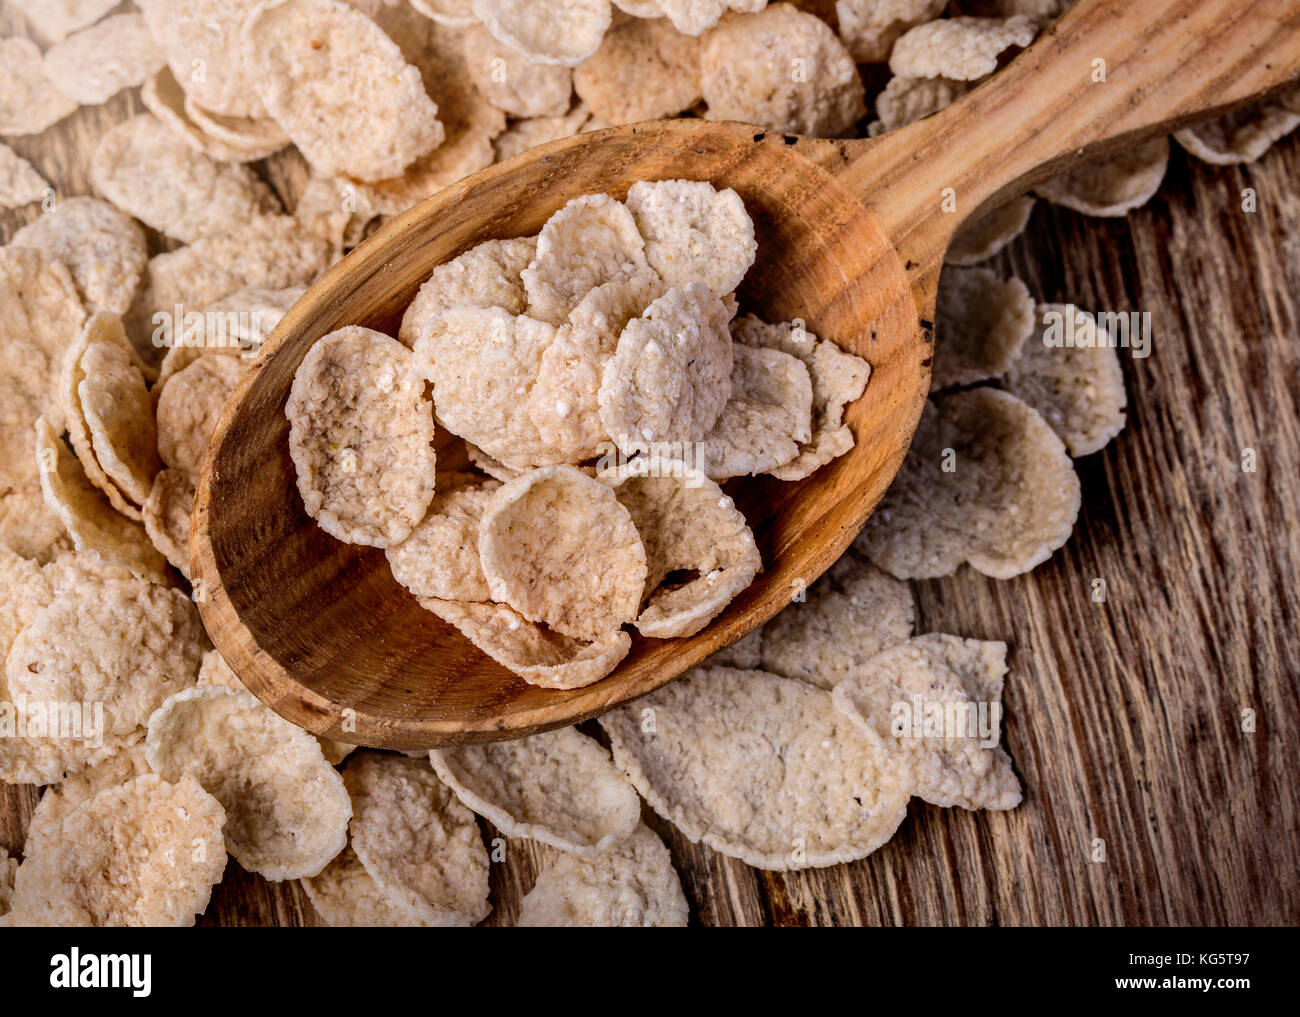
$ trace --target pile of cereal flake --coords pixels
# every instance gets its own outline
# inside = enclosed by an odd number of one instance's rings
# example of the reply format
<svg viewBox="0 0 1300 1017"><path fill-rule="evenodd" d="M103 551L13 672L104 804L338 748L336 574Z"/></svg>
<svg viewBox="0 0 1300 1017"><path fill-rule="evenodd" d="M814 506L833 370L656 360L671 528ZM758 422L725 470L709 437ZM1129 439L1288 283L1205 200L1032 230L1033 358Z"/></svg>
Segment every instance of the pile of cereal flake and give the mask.
<svg viewBox="0 0 1300 1017"><path fill-rule="evenodd" d="M914 797L941 807L1013 809L1021 784L999 739L1007 644L915 630L914 590L966 565L997 579L1028 573L1069 539L1082 496L1072 460L1102 450L1124 427L1124 377L1113 345L1093 341L1062 349L1043 340L1063 320L1094 341L1105 329L1086 309L1037 302L1024 283L979 266L1031 225L1036 197L1088 215L1122 216L1156 194L1171 154L1167 138L1070 171L968 224L951 249L939 291L934 392L900 476L852 548L780 615L686 676L591 726L412 758L314 738L260 705L209 643L188 587L188 529L197 471L220 409L283 312L332 264L383 221L467 174L552 139L638 120L678 115L730 119L821 137L876 136L939 111L979 84L1069 7L1067 0L619 0L59 0L3 0L0 46L0 569L0 781L42 790L23 842L0 845L0 925L190 925L230 865L303 888L319 920L332 925L473 925L493 912L485 835L532 842L544 863L517 916L521 925L685 925L689 907L667 846L643 819L761 869L790 871L859 860L890 839ZM704 328L722 305L731 338L730 392L712 430L707 479L807 469L845 440L813 365L790 366L792 329L732 315L729 284L696 265L677 278L655 258L664 238L597 195L567 215L604 224L615 247L638 233L644 245L618 280L562 274L570 252L539 261L531 240L494 242L464 255L423 289L395 341L344 335L313 358L321 379L353 357L373 370L459 343L471 323L543 356L526 368L596 398L584 408L540 398L475 426L474 455L459 478L428 459L402 484L372 494L409 515L433 491L405 538L387 547L395 575L464 626L501 624L512 598L539 616L557 607L525 587L530 535L510 523L540 498L603 514L627 551L644 515L667 510L651 483L601 488L573 456L597 429L633 444L661 434L660 404L639 401L635 374L604 390L585 343L616 340L636 320L627 355L652 345L657 321L690 308ZM1173 136L1196 159L1223 165L1255 160L1300 123L1295 89ZM778 400L759 395L754 416L783 441L758 448L718 424L755 374L745 361L784 363ZM986 711L990 724L957 738L895 731L894 706L917 701ZM466 519L483 519L492 505L491 565L449 557L433 568L415 536L443 549ZM636 584L617 574L605 616L562 617L570 641L598 641ZM637 628L688 626L710 607L696 592L632 619ZM657 569L699 569L699 547L676 540L643 550L647 585ZM64 121L98 133L74 169L51 161L70 147ZM484 274L510 280L484 307L467 300ZM699 405L681 403L665 426L705 427ZM744 520L736 520L725 554L745 561ZM811 434L802 428L806 382L813 383Z"/></svg>
<svg viewBox="0 0 1300 1017"><path fill-rule="evenodd" d="M305 511L340 541L384 548L394 576L425 608L454 625L481 650L531 684L554 689L580 688L607 676L632 647L627 625L652 638L689 636L698 632L753 580L762 565L753 533L718 482L759 473L800 480L854 446L843 411L866 387L870 366L796 323L770 324L739 312L735 290L756 258L755 228L739 195L700 181L636 182L623 202L599 193L573 199L551 216L537 236L485 241L436 268L404 315L397 339L361 326L346 326L315 341L297 370L285 410L290 423L289 446ZM435 469L434 419L460 442L458 469Z"/></svg>

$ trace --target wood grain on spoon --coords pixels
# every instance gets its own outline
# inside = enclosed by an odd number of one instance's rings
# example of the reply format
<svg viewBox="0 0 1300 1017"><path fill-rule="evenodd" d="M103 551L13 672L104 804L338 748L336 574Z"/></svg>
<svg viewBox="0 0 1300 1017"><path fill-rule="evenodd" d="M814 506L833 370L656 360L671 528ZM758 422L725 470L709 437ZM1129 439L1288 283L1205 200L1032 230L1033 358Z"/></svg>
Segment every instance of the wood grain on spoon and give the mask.
<svg viewBox="0 0 1300 1017"><path fill-rule="evenodd" d="M983 205L1005 199L1075 159L1093 155L1277 86L1300 71L1300 4L1283 0L1228 2L1085 0L993 80L945 112L874 141L824 141L777 135L748 126L685 120L636 125L558 141L461 181L389 223L324 277L286 316L269 343L262 368L242 384L222 414L205 462L196 503L191 548L203 616L215 644L252 690L288 719L318 733L353 742L402 748L511 737L573 723L652 690L775 614L840 555L883 494L905 454L928 388L935 286L946 245L961 222ZM283 407L297 365L315 339L343 325L359 324L394 333L402 312L433 267L485 239L535 234L553 212L573 197L601 191L621 198L635 180L700 178L739 191L755 222L760 254L741 289L742 304L768 320L803 319L809 328L872 363L872 381L846 415L858 442L851 452L798 484L753 477L729 486L758 537L766 570L712 625L688 640L637 640L618 670L589 688L562 692L533 688L488 659L395 584L382 552L335 542L307 517L296 492ZM1106 83L1092 82L1095 58L1107 62ZM946 187L956 196L957 213L942 211Z"/></svg>

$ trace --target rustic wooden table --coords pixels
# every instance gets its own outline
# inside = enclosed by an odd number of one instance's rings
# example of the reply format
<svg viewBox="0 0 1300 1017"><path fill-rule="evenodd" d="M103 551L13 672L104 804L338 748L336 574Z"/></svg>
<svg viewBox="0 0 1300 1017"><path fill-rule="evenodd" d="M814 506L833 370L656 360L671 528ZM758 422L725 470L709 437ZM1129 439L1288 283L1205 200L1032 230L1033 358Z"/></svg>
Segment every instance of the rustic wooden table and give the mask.
<svg viewBox="0 0 1300 1017"><path fill-rule="evenodd" d="M1079 462L1085 504L1072 542L1031 575L1000 583L966 569L949 579L915 583L919 628L1006 641L1014 648L1005 701L1005 742L1024 784L1025 802L1010 814L944 810L916 801L893 841L863 862L796 874L763 873L686 841L653 814L647 817L670 845L697 923L705 925L1042 925L1292 924L1300 921L1300 309L1300 133L1251 167L1203 167L1176 149L1164 187L1147 207L1119 220L1089 219L1039 203L1028 233L991 264L1024 279L1040 302L1075 302L1086 309L1151 311L1154 335L1151 357L1123 360L1129 396L1129 426L1106 450ZM143 107L133 92L71 117L40 137L6 139L66 196L88 193L87 164L100 132ZM313 911L296 884L273 885L231 864L202 924L317 924ZM487 924L510 924L546 850L517 839L491 871L496 911ZM0 787L0 846L20 852L36 790ZM296 155L264 166L267 177L292 203L306 171ZM0 212L0 242L40 211ZM20 30L17 17L0 8L0 37ZM1093 579L1106 580L1105 604L1092 601ZM1256 193L1257 212L1241 210L1246 188ZM1245 449L1255 450L1255 472L1241 468Z"/></svg>

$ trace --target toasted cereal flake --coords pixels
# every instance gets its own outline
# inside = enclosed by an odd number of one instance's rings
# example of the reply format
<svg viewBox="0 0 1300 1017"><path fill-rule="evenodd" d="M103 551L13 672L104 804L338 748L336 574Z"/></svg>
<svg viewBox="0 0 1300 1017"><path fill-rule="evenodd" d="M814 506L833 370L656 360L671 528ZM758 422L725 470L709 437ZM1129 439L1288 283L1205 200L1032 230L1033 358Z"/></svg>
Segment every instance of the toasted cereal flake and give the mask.
<svg viewBox="0 0 1300 1017"><path fill-rule="evenodd" d="M412 21L418 21L410 11L406 0L341 0L361 12L368 18L383 27L391 22L402 22L408 18ZM389 17L391 11L394 17ZM400 15L395 13L401 11Z"/></svg>
<svg viewBox="0 0 1300 1017"><path fill-rule="evenodd" d="M244 692L248 690L236 673L216 649L205 652L199 671L198 686L216 685L222 686ZM333 766L340 764L357 747L352 745L313 735L320 746L326 760Z"/></svg>
<svg viewBox="0 0 1300 1017"><path fill-rule="evenodd" d="M191 578L189 552L190 523L195 495L195 477L181 469L162 469L156 475L149 495L142 509L142 522L148 537L158 551L187 578Z"/></svg>
<svg viewBox="0 0 1300 1017"><path fill-rule="evenodd" d="M402 909L435 927L473 925L489 914L488 858L474 816L436 776L426 760L369 752L355 755L343 772L354 810L351 826L353 850L378 887Z"/></svg>
<svg viewBox="0 0 1300 1017"><path fill-rule="evenodd" d="M561 116L569 112L573 90L573 72L567 67L536 63L512 47L501 42L486 30L476 26L467 30L463 35L464 58L475 85L489 102L507 114L520 117Z"/></svg>
<svg viewBox="0 0 1300 1017"><path fill-rule="evenodd" d="M50 579L39 564L23 557L0 545L0 661L6 656L16 635L31 622L39 611L53 600L54 592Z"/></svg>
<svg viewBox="0 0 1300 1017"><path fill-rule="evenodd" d="M1015 198L964 224L954 237L945 256L945 263L960 266L969 266L990 258L1023 233L1027 226L1037 200L1031 194Z"/></svg>
<svg viewBox="0 0 1300 1017"><path fill-rule="evenodd" d="M24 558L46 563L73 545L59 516L45 501L35 451L35 436L31 428L32 411L24 393L19 393L10 378L0 375L0 428L4 439L0 447L0 546Z"/></svg>
<svg viewBox="0 0 1300 1017"><path fill-rule="evenodd" d="M30 163L20 157L8 146L0 142L0 209L18 208L31 203L43 200L50 189L50 185Z"/></svg>
<svg viewBox="0 0 1300 1017"><path fill-rule="evenodd" d="M205 109L187 95L184 101L184 113L209 142L242 154L240 161L264 158L291 144L289 136L275 120L265 117L235 117L214 113Z"/></svg>
<svg viewBox="0 0 1300 1017"><path fill-rule="evenodd" d="M307 290L302 286L290 286L279 289L252 287L223 297L208 305L204 311L205 322L223 325L227 342L225 346L197 346L199 352L238 353L246 357L254 355L269 337L286 312Z"/></svg>
<svg viewBox="0 0 1300 1017"><path fill-rule="evenodd" d="M568 637L529 622L508 606L499 604L476 604L430 599L421 601L422 606L457 628L481 651L532 685L555 689L573 689L587 686L608 675L627 654L631 646L630 636L623 630L611 631L592 643Z"/></svg>
<svg viewBox="0 0 1300 1017"><path fill-rule="evenodd" d="M0 448L0 474L13 474L9 456L25 457L27 440L17 438L18 432L29 431L37 414L45 415L56 430L63 430L65 416L60 391L60 371L65 350L77 340L86 317L68 269L38 250L10 245L0 248L0 377L5 388L1 421L5 424L5 440ZM19 476L30 475L30 468L18 471ZM10 430L11 414L15 430Z"/></svg>
<svg viewBox="0 0 1300 1017"><path fill-rule="evenodd" d="M7 783L47 784L64 780L68 775L112 755L130 741L140 738L139 730L125 737L104 733L105 723L97 722L94 715L60 715L45 701L30 703L10 692L3 669L0 665L0 703L4 703L9 737L0 738L0 781ZM0 592L0 652L7 656L19 632L33 624L54 601L55 596L85 596L99 579L82 568L79 588L71 589L61 575L66 571L52 566L43 567L0 548L0 578L6 585ZM61 634L66 642L76 642L76 629ZM58 562L87 560L66 552Z"/></svg>
<svg viewBox="0 0 1300 1017"><path fill-rule="evenodd" d="M67 266L88 311L105 310L121 315L129 308L148 260L145 236L138 224L108 203L89 197L74 197L57 203L47 212L15 233L10 244L36 248Z"/></svg>
<svg viewBox="0 0 1300 1017"><path fill-rule="evenodd" d="M251 157L246 153L211 139L191 121L185 110L186 96L169 68L165 67L145 80L141 88L140 97L144 108L194 151L205 154L218 161L235 163L253 161Z"/></svg>
<svg viewBox="0 0 1300 1017"><path fill-rule="evenodd" d="M719 295L733 293L753 263L757 249L753 224L738 193L729 188L719 191L706 181L671 180L655 182L636 182L630 188L626 202L645 241L645 252L648 262L669 286L685 286L693 282L703 283Z"/></svg>
<svg viewBox="0 0 1300 1017"><path fill-rule="evenodd" d="M216 649L204 653L200 666L198 682L199 686L208 685L218 685L242 691L248 691L235 672Z"/></svg>
<svg viewBox="0 0 1300 1017"><path fill-rule="evenodd" d="M1037 186L1034 191L1041 197L1085 215L1105 217L1118 217L1146 204L1158 191L1166 172L1170 151L1168 136L1159 136L1141 144L1127 148L1103 161L1082 164Z"/></svg>
<svg viewBox="0 0 1300 1017"><path fill-rule="evenodd" d="M1214 165L1230 165L1251 162L1260 158L1278 141L1300 126L1300 86L1292 86L1290 93L1265 99L1231 112L1223 116L1197 124L1174 133L1175 140L1196 158Z"/></svg>
<svg viewBox="0 0 1300 1017"><path fill-rule="evenodd" d="M257 117L265 115L265 109L251 83L254 79L250 52L241 45L241 29L253 11L263 4L263 0L139 0L136 5L141 11L152 35L164 53L176 81L207 110L231 116Z"/></svg>
<svg viewBox="0 0 1300 1017"><path fill-rule="evenodd" d="M623 12L638 18L646 19L663 17L663 8L661 0L612 0L614 7ZM618 22L627 20L614 17L615 28Z"/></svg>
<svg viewBox="0 0 1300 1017"><path fill-rule="evenodd" d="M835 5L840 35L857 63L877 63L887 61L895 42L909 29L937 18L944 10L948 0L838 0Z"/></svg>
<svg viewBox="0 0 1300 1017"><path fill-rule="evenodd" d="M833 706L830 693L764 672L702 666L639 700L603 715L599 722L609 736L614 756L650 806L691 840L762 869L782 871L825 866L864 857L886 843L903 819L909 795L894 779L878 738L860 730Z"/></svg>
<svg viewBox="0 0 1300 1017"><path fill-rule="evenodd" d="M757 669L761 667L762 625L730 645L714 653L704 663L743 669Z"/></svg>
<svg viewBox="0 0 1300 1017"><path fill-rule="evenodd" d="M412 6L427 17L453 28L464 28L478 23L473 11L473 0L410 0Z"/></svg>
<svg viewBox="0 0 1300 1017"><path fill-rule="evenodd" d="M940 396L927 404L907 456L895 480L854 544L879 567L902 579L947 576L965 562L986 575L1004 579L1032 570L1068 540L1080 507L1080 483L1064 446L1038 412L1009 393L983 387Z"/></svg>
<svg viewBox="0 0 1300 1017"><path fill-rule="evenodd" d="M431 31L445 26L436 25L417 11L405 0L343 0L377 25L402 50L404 57L409 64L419 67L421 57L420 50L425 44Z"/></svg>
<svg viewBox="0 0 1300 1017"><path fill-rule="evenodd" d="M658 9L654 16L667 17L678 31L691 36L697 36L716 25L728 8L727 0L655 0L655 5Z"/></svg>
<svg viewBox="0 0 1300 1017"><path fill-rule="evenodd" d="M371 184L357 183L358 195L364 206L379 214L397 214L460 179L494 162L493 139L506 128L506 115L493 106L474 85L463 56L460 32L437 22L425 20L425 35L418 49L410 44L404 48L406 59L420 70L426 92L438 106L438 117L445 130L444 142L412 163L402 175Z"/></svg>
<svg viewBox="0 0 1300 1017"><path fill-rule="evenodd" d="M479 560L478 543L479 523L500 483L495 480L461 486L435 494L424 517L405 540L387 547L385 552L395 579L417 597L465 601L489 601L491 597Z"/></svg>
<svg viewBox="0 0 1300 1017"><path fill-rule="evenodd" d="M936 307L935 360L932 376L932 387L934 391L998 377L1006 371L1019 355L1034 327L1034 303L1025 284L1015 276L1002 280L990 269L950 267L941 274Z"/></svg>
<svg viewBox="0 0 1300 1017"><path fill-rule="evenodd" d="M957 17L931 21L908 30L895 43L888 58L892 74L920 78L947 78L964 81L974 81L997 70L999 55L1012 47L1027 47L1037 34L1037 25L1027 17L1015 16L1008 19Z"/></svg>
<svg viewBox="0 0 1300 1017"><path fill-rule="evenodd" d="M411 163L443 142L446 133L437 118L438 108L426 93L418 69L407 63L398 45L364 14L337 0L291 0L264 7L246 23L242 36L258 91L267 110L288 134L318 174L376 181L400 175Z"/></svg>
<svg viewBox="0 0 1300 1017"><path fill-rule="evenodd" d="M616 489L617 498L629 511L646 549L647 572L642 599L645 605L634 623L643 636L658 638L694 635L715 617L761 570L761 559L752 533L740 512L716 484L679 461L661 460L657 475L628 477ZM693 574L683 582L667 582L677 571Z"/></svg>
<svg viewBox="0 0 1300 1017"><path fill-rule="evenodd" d="M800 325L791 323L769 324L752 315L747 315L732 322L732 334L736 343L779 350L801 359L809 371L813 392L813 438L791 461L771 471L779 480L790 481L802 479L853 447L854 440L850 429L843 421L845 407L863 394L870 374L870 366L865 360L843 351L831 341L821 339Z"/></svg>
<svg viewBox="0 0 1300 1017"><path fill-rule="evenodd" d="M522 898L518 925L524 927L685 927L689 917L689 909L667 848L649 828L639 823L630 836L600 855L586 859L568 851L540 872L532 889Z"/></svg>
<svg viewBox="0 0 1300 1017"><path fill-rule="evenodd" d="M62 595L72 591L84 591L95 584L116 581L131 583L136 579L129 570L121 566L102 563L86 555L79 554L70 548L43 566L43 572L49 581L55 594Z"/></svg>
<svg viewBox="0 0 1300 1017"><path fill-rule="evenodd" d="M627 837L640 821L640 799L601 745L571 727L510 741L455 747L429 753L437 776L450 787L465 806L485 817L507 837L528 837L590 859Z"/></svg>
<svg viewBox="0 0 1300 1017"><path fill-rule="evenodd" d="M147 774L101 792L72 810L19 868L15 881L13 924L70 927L188 927L207 908L213 886L220 881L227 861L222 842L223 807L189 777L170 784L155 774Z"/></svg>
<svg viewBox="0 0 1300 1017"><path fill-rule="evenodd" d="M1126 392L1118 355L1091 314L1065 305L1040 305L1037 309L1035 331L1001 381L1005 389L1038 411L1076 459L1100 450L1125 427ZM1052 330L1059 332L1070 314L1074 313L1073 346L1049 345Z"/></svg>
<svg viewBox="0 0 1300 1017"><path fill-rule="evenodd" d="M28 38L0 38L0 135L12 136L38 134L76 110L79 104L58 90L43 74L41 51Z"/></svg>
<svg viewBox="0 0 1300 1017"><path fill-rule="evenodd" d="M861 727L879 738L895 772L912 793L937 806L1007 810L1021 803L1021 789L1007 752L998 744L1007 646L1001 642L988 642L935 633L919 636L886 650L849 673L831 693L835 706ZM912 708L911 723L900 730L895 710L901 702ZM943 721L935 724L931 715L939 710Z"/></svg>
<svg viewBox="0 0 1300 1017"><path fill-rule="evenodd" d="M251 288L278 290L311 284L328 266L331 255L329 242L304 230L292 216L260 216L223 232L207 235L179 250L154 256L149 262L147 284L132 309L132 317L147 322L159 311L173 316L178 305L186 312L203 309L230 295Z"/></svg>
<svg viewBox="0 0 1300 1017"><path fill-rule="evenodd" d="M279 203L268 187L247 167L218 162L194 150L153 115L143 114L120 123L101 137L89 169L94 187L112 203L157 230L188 244L207 234L221 234L259 216L279 211Z"/></svg>
<svg viewBox="0 0 1300 1017"><path fill-rule="evenodd" d="M0 782L12 784L48 785L66 780L69 776L97 763L141 738L141 731L136 731L127 736L103 735L99 737L90 737L78 732L66 737L54 728L54 716L45 703L13 702L0 679L0 690L6 697L4 701L13 704L10 716L15 728L26 732L25 737L11 737L0 739Z"/></svg>
<svg viewBox="0 0 1300 1017"><path fill-rule="evenodd" d="M156 407L161 401L161 395L167 383L174 377L197 360L208 355L237 355L241 352L237 346L200 346L170 345L157 368L158 377L151 389L151 397ZM197 331L192 333L187 331L186 335L200 335Z"/></svg>
<svg viewBox="0 0 1300 1017"><path fill-rule="evenodd" d="M427 510L435 488L434 424L431 405L423 396L421 380L412 370L412 353L392 338L369 329L348 326L317 340L298 368L285 410L290 423L290 452L296 468L298 488L307 512L326 532L345 542L384 547L404 541Z"/></svg>
<svg viewBox="0 0 1300 1017"><path fill-rule="evenodd" d="M8 694L36 703L104 703L104 734L130 735L147 722L151 713L173 694L196 683L204 631L193 603L180 591L133 579L112 579L94 583L91 589L73 587L57 595L15 638L5 665Z"/></svg>
<svg viewBox="0 0 1300 1017"><path fill-rule="evenodd" d="M314 875L345 847L352 809L341 778L325 759L315 738L264 707L249 693L209 684L172 696L148 721L147 762L166 779L178 780L187 775L194 778L226 807L225 839L228 852L245 868L275 881Z"/></svg>
<svg viewBox="0 0 1300 1017"><path fill-rule="evenodd" d="M381 890L356 856L351 846L347 846L317 875L303 878L300 882L318 915L329 927L423 927L429 924Z"/></svg>
<svg viewBox="0 0 1300 1017"><path fill-rule="evenodd" d="M894 76L875 100L875 109L878 120L869 125L869 134L874 137L920 120L950 105L969 91L971 87L970 83L942 78L917 78Z"/></svg>
<svg viewBox="0 0 1300 1017"><path fill-rule="evenodd" d="M504 482L522 474L524 470L507 467L467 441L465 445L467 457L476 468L494 479Z"/></svg>
<svg viewBox="0 0 1300 1017"><path fill-rule="evenodd" d="M144 108L161 122L193 150L207 155L220 162L243 163L267 157L284 145L278 138L274 148L260 149L252 147L251 143L236 146L221 141L209 135L192 121L187 111L187 104L191 103L169 68L165 67L144 81L140 95Z"/></svg>
<svg viewBox="0 0 1300 1017"><path fill-rule="evenodd" d="M573 84L578 94L595 115L609 124L624 124L673 116L695 106L702 98L700 79L700 53L698 39L678 31L666 18L656 17L650 20L631 19L613 27L605 36L599 50L573 71Z"/></svg>
<svg viewBox="0 0 1300 1017"><path fill-rule="evenodd" d="M574 638L593 642L635 618L646 579L646 554L631 517L609 486L570 466L550 466L535 470L504 484L494 492L480 522L479 549L483 572L494 600L507 604L527 619Z"/></svg>
<svg viewBox="0 0 1300 1017"><path fill-rule="evenodd" d="M93 342L81 358L82 378L78 386L79 400L92 443L96 459L110 480L139 506L146 501L161 464L157 449L157 436L152 406L145 380L128 348L113 342Z"/></svg>
<svg viewBox="0 0 1300 1017"><path fill-rule="evenodd" d="M494 37L537 63L573 67L595 53L611 23L610 0L474 0L473 11Z"/></svg>
<svg viewBox="0 0 1300 1017"><path fill-rule="evenodd" d="M590 290L625 275L634 274L648 267L644 240L629 208L604 194L592 194L573 199L550 217L538 236L536 256L521 274L529 301L528 314L559 326Z"/></svg>
<svg viewBox="0 0 1300 1017"><path fill-rule="evenodd" d="M824 576L806 590L804 602L796 600L762 628L761 668L824 689L832 688L883 649L907 640L912 634L915 607L909 585L877 569L850 549Z"/></svg>
<svg viewBox="0 0 1300 1017"><path fill-rule="evenodd" d="M619 336L629 320L637 317L665 292L666 285L652 269L644 269L603 284L590 291L570 314L568 327L562 328L542 355L537 380L529 395L528 415L556 457L575 463L597 456L608 439L600 414L599 394L603 371L616 349Z"/></svg>
<svg viewBox="0 0 1300 1017"><path fill-rule="evenodd" d="M535 383L545 349L556 340L555 327L526 316L516 316L499 307L485 308L458 306L428 321L413 351L416 374L432 382L439 420L446 428L482 449L490 456L514 470L557 460L544 436L540 434L528 415L528 393Z"/></svg>
<svg viewBox="0 0 1300 1017"><path fill-rule="evenodd" d="M118 4L119 0L8 0L9 5L19 11L44 42L57 43L72 33L93 24Z"/></svg>
<svg viewBox="0 0 1300 1017"><path fill-rule="evenodd" d="M429 320L457 306L500 307L512 314L523 314L527 300L520 274L536 254L536 237L485 241L435 268L404 314L398 335L400 341L413 349Z"/></svg>
<svg viewBox="0 0 1300 1017"><path fill-rule="evenodd" d="M43 417L36 422L36 459L41 468L40 480L45 503L54 512L70 535L77 550L105 564L122 566L141 578L162 581L167 563L152 546L141 524L117 512L103 492L89 481L80 464Z"/></svg>
<svg viewBox="0 0 1300 1017"><path fill-rule="evenodd" d="M0 546L33 561L48 562L73 546L57 515L46 506L38 477L32 477L7 487L0 495Z"/></svg>
<svg viewBox="0 0 1300 1017"><path fill-rule="evenodd" d="M137 13L125 13L106 18L54 45L43 56L43 68L46 78L67 96L82 105L100 105L123 89L138 86L165 65L165 60L149 32L142 16Z"/></svg>
<svg viewBox="0 0 1300 1017"><path fill-rule="evenodd" d="M0 440L0 483L0 497L31 482L39 483L38 471L31 452L32 440L30 433L32 422L39 413L38 394L31 391L34 386L34 378L27 384L8 373L0 375ZM5 351L0 346L0 355Z"/></svg>
<svg viewBox="0 0 1300 1017"><path fill-rule="evenodd" d="M221 411L234 389L247 371L246 361L232 356L202 356L169 379L159 397L156 414L159 455L166 465L197 479L204 453Z"/></svg>
<svg viewBox="0 0 1300 1017"><path fill-rule="evenodd" d="M742 121L775 130L825 137L841 137L865 114L864 89L855 64L835 33L818 18L781 2L755 14L735 15L724 20L703 39L701 55L701 85L709 119Z"/></svg>
<svg viewBox="0 0 1300 1017"><path fill-rule="evenodd" d="M714 426L704 440L704 470L714 480L769 472L791 461L812 438L812 383L807 367L799 359L779 350L738 344L734 347L730 398Z"/></svg>
<svg viewBox="0 0 1300 1017"><path fill-rule="evenodd" d="M50 577L38 563L23 557L0 544L0 662L6 658L15 639L53 600L55 593ZM32 740L7 737L0 744L0 780L7 782L33 776L17 772L23 765L13 757L22 754L22 743L30 744ZM10 702L3 670L0 666L0 694L6 704ZM11 725L15 719L11 711L4 722ZM44 779L58 779L56 775ZM4 871L0 865L0 877ZM10 751L17 746L18 752Z"/></svg>
<svg viewBox="0 0 1300 1017"><path fill-rule="evenodd" d="M105 790L119 787L135 778L152 772L145 757L145 747L142 741L136 741L77 773L68 776L57 788L51 787L44 792L31 817L28 827L28 839L25 852L29 856L40 850L39 841L51 835L57 836L61 822L76 808Z"/></svg>
<svg viewBox="0 0 1300 1017"><path fill-rule="evenodd" d="M493 139L492 145L496 162L502 162L531 148L593 129L589 125L593 122L588 108L580 102L574 109L562 116L534 117L516 120L503 132Z"/></svg>
<svg viewBox="0 0 1300 1017"><path fill-rule="evenodd" d="M621 333L614 356L605 364L599 394L600 419L610 437L625 452L640 442L695 442L703 440L715 424L731 394L731 373L734 361L728 322L730 315L721 300L706 285L692 283L672 289L651 304L641 316L630 321Z"/></svg>
<svg viewBox="0 0 1300 1017"><path fill-rule="evenodd" d="M86 323L78 339L66 350L63 359L60 383L69 441L89 481L103 492L114 509L129 519L140 521L140 509L109 476L98 456L82 402L81 385L87 376L83 367L84 354L95 344L114 345L130 358L134 356L133 348L123 329L121 319L108 312L96 312Z"/></svg>
<svg viewBox="0 0 1300 1017"><path fill-rule="evenodd" d="M355 188L345 182L328 178L312 177L303 188L293 212L294 216L308 231L329 241L336 259L342 255L344 249L355 242L357 232L365 230L373 217L369 209L360 206Z"/></svg>

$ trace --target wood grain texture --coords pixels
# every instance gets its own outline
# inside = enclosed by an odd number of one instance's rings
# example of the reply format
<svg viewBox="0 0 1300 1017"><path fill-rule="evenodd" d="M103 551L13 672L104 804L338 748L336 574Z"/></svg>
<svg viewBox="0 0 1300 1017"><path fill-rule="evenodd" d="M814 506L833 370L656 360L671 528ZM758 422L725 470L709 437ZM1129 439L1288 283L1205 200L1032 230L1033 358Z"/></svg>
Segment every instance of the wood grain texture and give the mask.
<svg viewBox="0 0 1300 1017"><path fill-rule="evenodd" d="M1006 640L1014 646L1006 696L1005 740L1025 787L1026 801L1012 813L971 813L914 803L894 840L864 861L800 874L765 874L683 840L654 816L650 822L668 841L698 924L1294 924L1300 921L1300 792L1296 776L1300 731L1300 332L1300 137L1293 136L1252 167L1203 167L1176 150L1164 188L1150 205L1119 221L1088 219L1039 203L1028 234L991 264L1024 277L1037 298L1095 309L1152 311L1155 349L1147 361L1124 360L1130 425L1106 450L1080 462L1085 506L1072 542L1031 575L1000 583L966 570L948 579L915 583L919 628ZM101 110L85 110L40 138L5 139L67 194L86 193L85 161L103 127L140 107L121 96ZM315 917L298 887L271 885L231 864L203 924L313 924ZM496 924L511 919L535 875L543 849L514 840L492 872ZM19 851L36 791L4 787L0 792L0 846ZM284 159L267 173L282 189L301 186L300 165ZM0 241L37 213L0 213ZM0 7L0 35L22 29L17 16ZM1089 599L1094 577L1108 581L1104 606ZM1106 862L1089 862L1094 837L1106 840ZM1255 448L1259 471L1243 473L1240 454ZM1240 211L1245 188L1258 194L1258 212ZM1256 731L1242 731L1243 709L1256 711Z"/></svg>
<svg viewBox="0 0 1300 1017"><path fill-rule="evenodd" d="M918 307L932 316L940 260L958 226L981 209L995 207L1055 174L1236 105L1283 84L1300 73L1300 2L1283 0L1082 0L1041 33L1030 47L967 96L922 121L868 142L839 143L848 164L832 172L847 189L861 197L907 265ZM946 195L958 214L935 214Z"/></svg>

